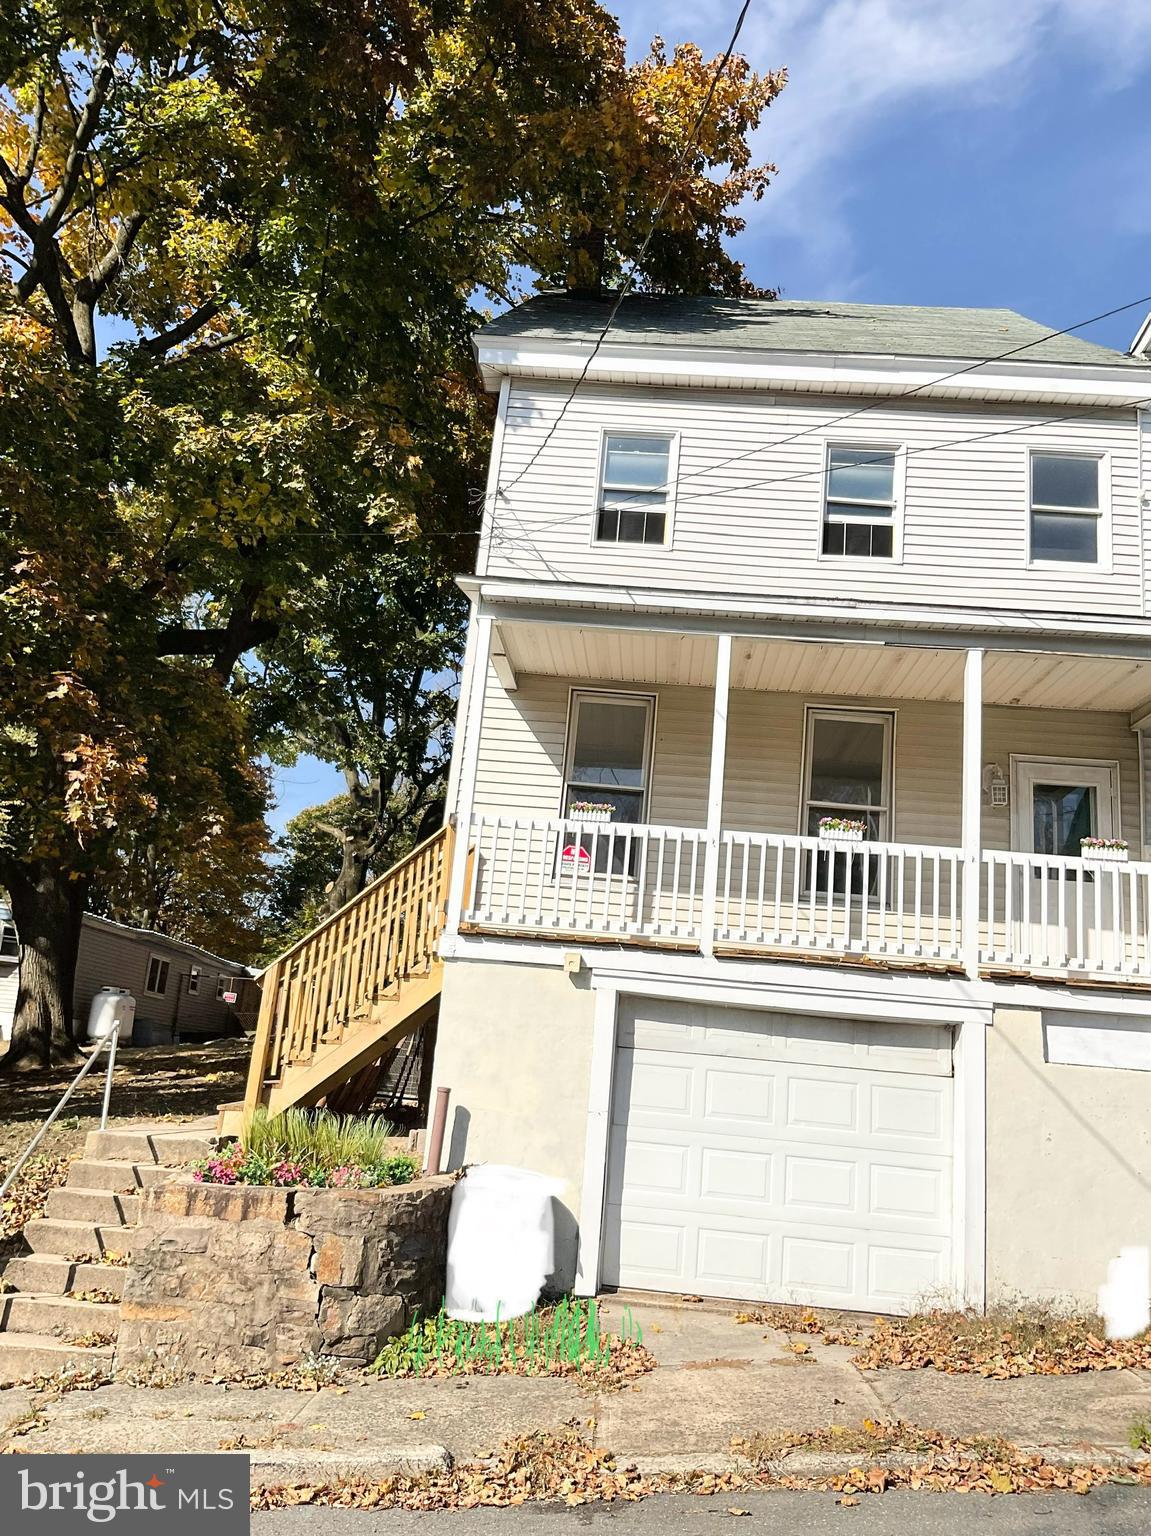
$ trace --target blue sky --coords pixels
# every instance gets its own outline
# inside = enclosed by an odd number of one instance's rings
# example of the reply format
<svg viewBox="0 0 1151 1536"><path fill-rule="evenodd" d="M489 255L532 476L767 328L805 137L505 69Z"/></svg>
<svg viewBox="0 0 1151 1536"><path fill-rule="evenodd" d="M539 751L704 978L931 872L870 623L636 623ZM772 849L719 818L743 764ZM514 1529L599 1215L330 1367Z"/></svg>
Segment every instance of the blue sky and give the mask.
<svg viewBox="0 0 1151 1536"><path fill-rule="evenodd" d="M790 83L765 118L756 143L758 158L776 163L779 172L762 203L748 210L748 228L736 247L754 280L796 298L1012 307L1058 329L1151 292L1151 112L1151 0L754 0L740 45L758 70L788 68ZM614 6L634 57L643 53L650 36L697 41L710 56L724 47L739 8L738 0L637 0ZM277 773L277 829L296 811L338 793L342 783L331 767L308 758ZM1144 314L1134 310L1080 334L1125 350Z"/></svg>

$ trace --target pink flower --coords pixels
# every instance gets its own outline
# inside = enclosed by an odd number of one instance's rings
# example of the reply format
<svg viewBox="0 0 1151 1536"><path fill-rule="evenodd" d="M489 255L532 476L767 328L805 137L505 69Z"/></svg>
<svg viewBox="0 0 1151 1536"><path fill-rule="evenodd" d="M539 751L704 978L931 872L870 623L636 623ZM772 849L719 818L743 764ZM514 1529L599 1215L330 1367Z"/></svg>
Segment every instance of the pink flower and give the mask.
<svg viewBox="0 0 1151 1536"><path fill-rule="evenodd" d="M362 1169L356 1165L345 1165L334 1169L329 1178L329 1185L334 1188L359 1187L362 1180Z"/></svg>
<svg viewBox="0 0 1151 1536"><path fill-rule="evenodd" d="M281 1161L272 1170L271 1176L273 1184L283 1186L299 1184L303 1177L303 1170L300 1164L287 1161Z"/></svg>

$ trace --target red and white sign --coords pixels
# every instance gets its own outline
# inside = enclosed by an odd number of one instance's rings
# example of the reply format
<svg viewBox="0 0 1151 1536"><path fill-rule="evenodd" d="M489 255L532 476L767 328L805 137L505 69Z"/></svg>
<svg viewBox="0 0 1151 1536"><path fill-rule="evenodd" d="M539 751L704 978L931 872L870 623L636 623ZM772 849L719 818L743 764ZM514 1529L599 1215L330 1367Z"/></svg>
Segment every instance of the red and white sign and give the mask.
<svg viewBox="0 0 1151 1536"><path fill-rule="evenodd" d="M238 1001L238 993L234 991L227 991L222 994L222 999L226 1004L233 1005Z"/></svg>
<svg viewBox="0 0 1151 1536"><path fill-rule="evenodd" d="M566 868L584 869L590 866L590 852L582 846L573 844L563 848L561 856L561 865Z"/></svg>

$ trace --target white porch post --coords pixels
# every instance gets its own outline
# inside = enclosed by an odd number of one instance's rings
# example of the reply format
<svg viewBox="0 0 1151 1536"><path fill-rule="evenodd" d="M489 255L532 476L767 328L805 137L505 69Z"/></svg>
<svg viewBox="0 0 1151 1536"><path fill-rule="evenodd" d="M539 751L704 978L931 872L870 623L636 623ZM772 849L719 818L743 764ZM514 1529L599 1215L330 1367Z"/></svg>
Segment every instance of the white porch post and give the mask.
<svg viewBox="0 0 1151 1536"><path fill-rule="evenodd" d="M962 948L965 971L973 979L977 979L979 966L980 894L982 856L981 841L982 767L982 683L983 649L969 649L966 653L964 673L962 759L962 829L961 833L963 872L962 893Z"/></svg>
<svg viewBox="0 0 1151 1536"><path fill-rule="evenodd" d="M491 617L481 616L476 618L468 701L464 717L464 736L455 810L456 828L454 859L449 890L445 930L447 937L457 933L465 896L465 885L486 684L490 662L492 623Z"/></svg>
<svg viewBox="0 0 1151 1536"><path fill-rule="evenodd" d="M728 634L718 635L714 695L702 902L700 946L703 954L708 957L713 953L717 911L717 902L730 683L732 636Z"/></svg>

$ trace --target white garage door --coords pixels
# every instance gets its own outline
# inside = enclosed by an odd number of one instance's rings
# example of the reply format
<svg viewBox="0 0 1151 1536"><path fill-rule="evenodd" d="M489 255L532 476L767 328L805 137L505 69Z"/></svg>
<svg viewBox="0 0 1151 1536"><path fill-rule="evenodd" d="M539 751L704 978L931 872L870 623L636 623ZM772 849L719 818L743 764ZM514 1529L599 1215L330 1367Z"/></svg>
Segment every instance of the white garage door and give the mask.
<svg viewBox="0 0 1151 1536"><path fill-rule="evenodd" d="M952 1211L952 1061L950 1029L940 1026L867 1023L641 999L621 1000L605 1218L602 1278L609 1285L881 1311L906 1311L925 1295L950 1290Z"/></svg>

